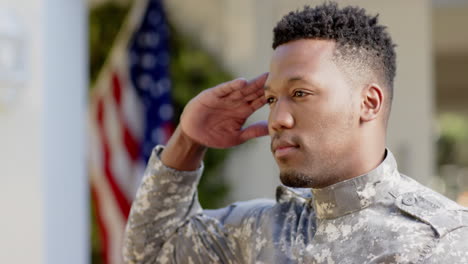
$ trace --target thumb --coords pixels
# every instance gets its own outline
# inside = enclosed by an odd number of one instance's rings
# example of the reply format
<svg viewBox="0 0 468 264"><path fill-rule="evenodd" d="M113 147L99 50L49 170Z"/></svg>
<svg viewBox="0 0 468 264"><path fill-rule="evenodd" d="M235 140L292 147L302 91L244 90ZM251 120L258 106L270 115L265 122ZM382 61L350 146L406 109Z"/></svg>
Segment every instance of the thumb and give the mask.
<svg viewBox="0 0 468 264"><path fill-rule="evenodd" d="M268 135L268 128L267 121L263 120L255 123L243 129L240 136L240 139L242 143L253 138L264 136Z"/></svg>

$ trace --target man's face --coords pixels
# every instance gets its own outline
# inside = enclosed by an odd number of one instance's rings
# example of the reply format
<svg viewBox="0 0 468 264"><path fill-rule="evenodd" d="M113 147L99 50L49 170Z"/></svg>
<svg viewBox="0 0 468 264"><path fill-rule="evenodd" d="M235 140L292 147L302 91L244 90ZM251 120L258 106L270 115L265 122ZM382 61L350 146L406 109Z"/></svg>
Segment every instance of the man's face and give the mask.
<svg viewBox="0 0 468 264"><path fill-rule="evenodd" d="M334 42L321 40L303 39L281 45L275 49L271 62L269 75L265 85L265 94L270 108L268 127L271 140L272 153L280 169L280 176L283 184L293 187L306 187L321 188L348 178L349 168L353 166L352 157L354 150L358 148L359 112L360 103L358 90L352 85L348 76L338 68L333 60Z"/></svg>

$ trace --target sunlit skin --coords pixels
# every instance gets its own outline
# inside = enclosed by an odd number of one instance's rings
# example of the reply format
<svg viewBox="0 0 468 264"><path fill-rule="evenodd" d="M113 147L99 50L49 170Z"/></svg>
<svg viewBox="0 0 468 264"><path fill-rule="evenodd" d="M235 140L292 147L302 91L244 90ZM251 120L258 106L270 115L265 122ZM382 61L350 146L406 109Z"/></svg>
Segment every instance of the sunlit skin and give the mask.
<svg viewBox="0 0 468 264"><path fill-rule="evenodd" d="M364 174L379 165L384 157L385 147L385 124L383 107L384 91L378 84L351 81L352 77L337 66L333 59L335 45L333 41L302 39L281 45L275 49L271 60L270 71L265 84L265 97L270 108L268 123L268 130L271 137L271 146L273 155L280 169L281 181L287 186L320 188Z"/></svg>

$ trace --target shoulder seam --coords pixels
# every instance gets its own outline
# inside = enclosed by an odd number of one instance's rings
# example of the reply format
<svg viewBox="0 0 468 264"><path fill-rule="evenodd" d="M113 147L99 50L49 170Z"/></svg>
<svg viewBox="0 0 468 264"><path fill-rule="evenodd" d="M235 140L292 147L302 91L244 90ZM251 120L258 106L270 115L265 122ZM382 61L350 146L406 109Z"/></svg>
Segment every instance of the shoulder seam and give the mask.
<svg viewBox="0 0 468 264"><path fill-rule="evenodd" d="M437 237L441 237L454 230L467 225L463 220L461 215L458 214L459 210L449 210L444 207L444 205L437 201L421 195L411 192L400 195L395 201L396 206L405 213L431 226L435 232Z"/></svg>

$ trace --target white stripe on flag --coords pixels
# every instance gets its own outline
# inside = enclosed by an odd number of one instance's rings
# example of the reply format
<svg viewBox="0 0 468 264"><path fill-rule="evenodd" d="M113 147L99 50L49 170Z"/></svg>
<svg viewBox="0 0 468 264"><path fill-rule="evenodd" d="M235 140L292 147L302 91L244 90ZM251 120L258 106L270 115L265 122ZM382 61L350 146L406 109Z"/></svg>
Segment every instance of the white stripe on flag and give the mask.
<svg viewBox="0 0 468 264"><path fill-rule="evenodd" d="M107 231L108 249L110 263L115 264L123 263L121 251L124 231L126 220L122 218L122 213L121 213L111 189L104 174L103 161L99 154L102 154L101 145L99 141L98 130L96 126L97 122L93 117L95 117L95 111L91 111L92 115L90 119L94 121L89 124L91 140L90 152L96 154L91 157L90 175L92 184L100 202L99 213Z"/></svg>

